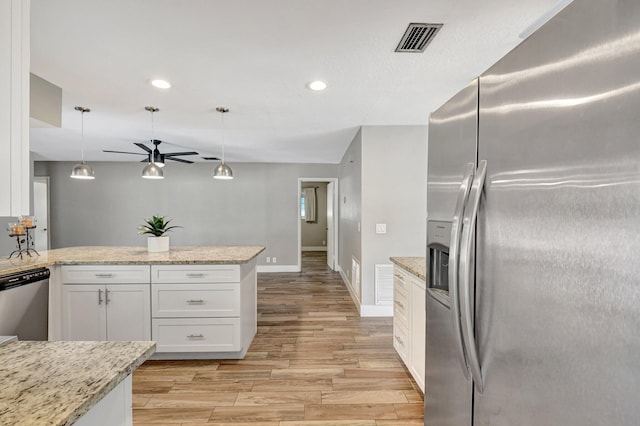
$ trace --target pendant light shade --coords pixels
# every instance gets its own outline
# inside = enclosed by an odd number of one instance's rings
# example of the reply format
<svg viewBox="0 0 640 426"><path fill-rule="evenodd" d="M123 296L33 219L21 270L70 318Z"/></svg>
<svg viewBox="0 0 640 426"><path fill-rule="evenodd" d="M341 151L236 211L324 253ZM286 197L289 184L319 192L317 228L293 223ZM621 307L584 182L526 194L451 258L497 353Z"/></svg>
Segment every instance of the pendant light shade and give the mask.
<svg viewBox="0 0 640 426"><path fill-rule="evenodd" d="M229 109L224 107L219 107L215 110L221 113L221 125L223 134L222 135L222 159L220 164L215 168L213 176L214 179L229 180L233 179L233 173L231 169L225 162L225 145L224 122L224 114L230 111Z"/></svg>
<svg viewBox="0 0 640 426"><path fill-rule="evenodd" d="M233 179L233 173L231 169L228 165L223 162L222 161L215 169L213 178L216 179Z"/></svg>
<svg viewBox="0 0 640 426"><path fill-rule="evenodd" d="M72 170L70 177L76 179L84 179L88 180L95 179L94 172L90 166L83 162L82 162L75 165Z"/></svg>
<svg viewBox="0 0 640 426"><path fill-rule="evenodd" d="M163 170L155 163L154 162L150 162L144 168L142 172L142 178L149 179L164 179Z"/></svg>
<svg viewBox="0 0 640 426"><path fill-rule="evenodd" d="M84 113L90 112L89 108L82 107L77 105L74 109L81 112L81 162L75 165L72 170L70 177L74 179L78 179L89 180L95 179L94 171L89 165L85 163L84 158Z"/></svg>

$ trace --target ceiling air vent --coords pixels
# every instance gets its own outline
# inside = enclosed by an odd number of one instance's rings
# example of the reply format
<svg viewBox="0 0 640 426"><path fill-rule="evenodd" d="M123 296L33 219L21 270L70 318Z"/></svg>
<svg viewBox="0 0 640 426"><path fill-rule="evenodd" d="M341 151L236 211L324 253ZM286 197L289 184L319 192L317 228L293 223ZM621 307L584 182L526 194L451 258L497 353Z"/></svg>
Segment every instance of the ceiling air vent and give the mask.
<svg viewBox="0 0 640 426"><path fill-rule="evenodd" d="M418 53L423 52L428 45L442 26L442 24L410 23L395 51L398 52L409 52Z"/></svg>

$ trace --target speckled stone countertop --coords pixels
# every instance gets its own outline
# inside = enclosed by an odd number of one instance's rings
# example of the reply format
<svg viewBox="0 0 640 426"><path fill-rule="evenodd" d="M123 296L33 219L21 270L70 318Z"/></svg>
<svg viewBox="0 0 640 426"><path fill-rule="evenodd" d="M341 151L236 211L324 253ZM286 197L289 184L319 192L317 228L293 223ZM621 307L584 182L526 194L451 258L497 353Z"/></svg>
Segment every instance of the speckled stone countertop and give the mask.
<svg viewBox="0 0 640 426"><path fill-rule="evenodd" d="M426 261L425 257L391 257L390 260L395 264L406 270L419 278L424 281L426 281Z"/></svg>
<svg viewBox="0 0 640 426"><path fill-rule="evenodd" d="M6 344L0 348L0 376L2 380L0 387L0 425L71 425L89 410L155 352L155 342L50 342L20 341Z"/></svg>
<svg viewBox="0 0 640 426"><path fill-rule="evenodd" d="M171 247L170 252L154 253L148 253L146 247L98 246L87 246L85 247L73 247L50 250L41 252L40 256L6 259L0 259L0 275L59 264L214 264L242 264L248 262L265 250L265 246L183 246Z"/></svg>

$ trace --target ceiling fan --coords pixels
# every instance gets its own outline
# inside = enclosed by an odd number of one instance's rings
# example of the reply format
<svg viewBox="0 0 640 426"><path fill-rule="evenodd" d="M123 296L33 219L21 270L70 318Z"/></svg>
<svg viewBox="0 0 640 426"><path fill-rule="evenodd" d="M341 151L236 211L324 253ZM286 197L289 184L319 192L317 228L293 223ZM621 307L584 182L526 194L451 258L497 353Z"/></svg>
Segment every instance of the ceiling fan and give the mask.
<svg viewBox="0 0 640 426"><path fill-rule="evenodd" d="M192 164L193 161L175 157L197 155L200 153L194 151L184 152L161 153L158 147L163 141L153 138L154 125L153 127L153 114L160 109L152 106L146 106L145 109L151 113L152 134L151 141L154 146L153 150L143 143L136 142L135 145L142 149L145 153L137 152L116 151L110 150L103 150L103 152L112 153L117 153L139 155L143 155L148 158L143 159L141 162L152 162L160 167L164 167L165 163L165 160L169 160Z"/></svg>

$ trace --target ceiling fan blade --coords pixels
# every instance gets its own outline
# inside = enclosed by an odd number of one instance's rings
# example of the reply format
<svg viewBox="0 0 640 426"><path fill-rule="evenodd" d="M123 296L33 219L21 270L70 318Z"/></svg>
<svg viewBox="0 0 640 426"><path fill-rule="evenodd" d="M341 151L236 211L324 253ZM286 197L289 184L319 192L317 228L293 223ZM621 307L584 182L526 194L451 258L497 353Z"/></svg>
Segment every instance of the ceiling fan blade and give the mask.
<svg viewBox="0 0 640 426"><path fill-rule="evenodd" d="M165 155L165 157L183 156L188 155L199 155L199 153L195 152L191 151L193 152L177 152L163 154Z"/></svg>
<svg viewBox="0 0 640 426"><path fill-rule="evenodd" d="M129 152L119 151L107 150L103 150L103 152L110 153L115 153L130 154L139 155L143 155L147 156L148 154L141 153L137 152Z"/></svg>
<svg viewBox="0 0 640 426"><path fill-rule="evenodd" d="M138 142L134 143L134 144L145 151L149 153L152 153L152 149L151 149L145 145L141 143L136 143Z"/></svg>
<svg viewBox="0 0 640 426"><path fill-rule="evenodd" d="M186 163L191 164L194 162L192 161L182 159L169 157L165 157L166 160L171 160L173 161Z"/></svg>
<svg viewBox="0 0 640 426"><path fill-rule="evenodd" d="M215 161L219 161L221 159L218 157L201 157L202 159L207 160Z"/></svg>

